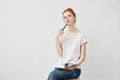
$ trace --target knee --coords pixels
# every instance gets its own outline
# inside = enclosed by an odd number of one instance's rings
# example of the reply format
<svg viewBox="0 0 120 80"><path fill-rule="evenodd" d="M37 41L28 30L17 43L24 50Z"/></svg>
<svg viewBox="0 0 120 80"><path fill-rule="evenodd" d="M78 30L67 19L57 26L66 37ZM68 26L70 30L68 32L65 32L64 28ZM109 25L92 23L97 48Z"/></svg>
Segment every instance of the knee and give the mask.
<svg viewBox="0 0 120 80"><path fill-rule="evenodd" d="M53 71L49 74L48 79L49 80L55 80L62 79L63 74L62 73L61 71Z"/></svg>
<svg viewBox="0 0 120 80"><path fill-rule="evenodd" d="M57 76L55 72L53 71L49 74L48 79L49 80L56 80L57 78Z"/></svg>
<svg viewBox="0 0 120 80"><path fill-rule="evenodd" d="M48 80L52 80L54 77L54 73L52 71L48 76Z"/></svg>

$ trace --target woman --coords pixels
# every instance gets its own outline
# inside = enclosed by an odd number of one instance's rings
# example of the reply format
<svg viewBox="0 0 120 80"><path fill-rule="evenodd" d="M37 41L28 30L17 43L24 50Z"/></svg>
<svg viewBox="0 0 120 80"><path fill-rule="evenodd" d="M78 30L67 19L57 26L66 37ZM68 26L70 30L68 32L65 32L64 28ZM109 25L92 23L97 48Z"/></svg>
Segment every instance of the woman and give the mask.
<svg viewBox="0 0 120 80"><path fill-rule="evenodd" d="M55 39L57 52L60 58L59 59L56 65L55 64L55 69L49 74L48 79L49 80L62 80L71 79L78 78L80 76L81 72L80 64L85 60L86 49L86 45L87 41L84 33L80 32L75 26L76 20L76 15L74 11L70 8L66 8L68 9L64 10L62 14L64 22L66 23L68 28L66 32L63 32L60 28L56 35Z"/></svg>

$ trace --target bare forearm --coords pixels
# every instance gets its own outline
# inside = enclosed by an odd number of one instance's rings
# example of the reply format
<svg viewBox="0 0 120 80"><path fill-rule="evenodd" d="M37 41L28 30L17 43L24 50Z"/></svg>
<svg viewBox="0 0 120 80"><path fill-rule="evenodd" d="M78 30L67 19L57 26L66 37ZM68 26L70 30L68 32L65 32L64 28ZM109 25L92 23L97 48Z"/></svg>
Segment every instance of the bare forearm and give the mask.
<svg viewBox="0 0 120 80"><path fill-rule="evenodd" d="M86 45L84 43L81 47L80 55L81 53L80 57L76 63L76 64L80 65L85 59L86 53Z"/></svg>
<svg viewBox="0 0 120 80"><path fill-rule="evenodd" d="M80 59L79 57L79 59L75 64L71 66L71 69L73 69L79 66L85 59L81 57Z"/></svg>
<svg viewBox="0 0 120 80"><path fill-rule="evenodd" d="M85 59L85 57L80 57L76 63L76 64L80 65Z"/></svg>
<svg viewBox="0 0 120 80"><path fill-rule="evenodd" d="M60 41L57 37L55 40L57 52L60 57L64 56L63 55L63 52L62 47L60 43Z"/></svg>

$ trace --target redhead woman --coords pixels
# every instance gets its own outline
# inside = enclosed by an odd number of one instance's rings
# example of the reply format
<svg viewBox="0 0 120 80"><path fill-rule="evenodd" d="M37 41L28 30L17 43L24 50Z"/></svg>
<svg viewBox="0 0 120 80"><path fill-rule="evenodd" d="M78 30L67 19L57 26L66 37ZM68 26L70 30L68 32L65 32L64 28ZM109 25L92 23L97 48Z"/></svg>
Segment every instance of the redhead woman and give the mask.
<svg viewBox="0 0 120 80"><path fill-rule="evenodd" d="M65 23L66 25L67 23L67 29L65 33L62 29L60 29L58 30L55 37L55 40L57 52L59 56L59 58L55 66L54 65L54 70L49 73L48 80L62 80L75 79L79 77L80 77L81 71L81 67L80 67L82 63L85 59L86 51L86 45L87 41L86 39L86 35L77 28L75 27L76 21L76 15L72 8L68 8L64 10L62 14L63 20Z"/></svg>

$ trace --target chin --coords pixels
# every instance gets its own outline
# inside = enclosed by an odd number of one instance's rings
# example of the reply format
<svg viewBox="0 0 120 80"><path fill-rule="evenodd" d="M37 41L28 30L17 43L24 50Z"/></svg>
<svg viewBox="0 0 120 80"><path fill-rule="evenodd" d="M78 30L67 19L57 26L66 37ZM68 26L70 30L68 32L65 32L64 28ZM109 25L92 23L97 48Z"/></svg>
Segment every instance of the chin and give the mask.
<svg viewBox="0 0 120 80"><path fill-rule="evenodd" d="M74 24L72 24L72 23L68 23L69 26Z"/></svg>
<svg viewBox="0 0 120 80"><path fill-rule="evenodd" d="M71 25L71 23L66 23L67 25Z"/></svg>

